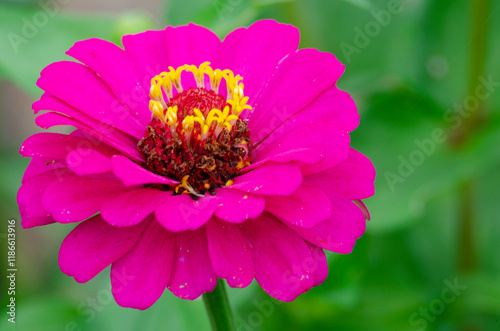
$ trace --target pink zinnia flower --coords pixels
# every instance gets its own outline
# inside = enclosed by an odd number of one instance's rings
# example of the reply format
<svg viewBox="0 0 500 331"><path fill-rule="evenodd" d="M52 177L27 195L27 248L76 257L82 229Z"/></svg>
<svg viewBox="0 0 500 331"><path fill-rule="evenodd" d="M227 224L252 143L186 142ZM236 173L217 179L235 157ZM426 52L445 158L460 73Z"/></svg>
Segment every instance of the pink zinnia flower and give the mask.
<svg viewBox="0 0 500 331"><path fill-rule="evenodd" d="M47 111L36 118L36 123L44 129L58 125L77 127L71 134L39 133L28 138L21 147L21 155L33 158L25 173L18 196L23 228L29 228L55 222L68 223L80 222L62 243L59 259L60 269L80 282L87 282L111 264L111 288L118 305L143 309L150 307L167 288L178 297L191 300L214 289L218 278L224 278L231 287L246 287L255 279L270 296L288 302L326 280L328 269L323 249L348 254L365 230L366 209L360 200L373 196L375 172L371 162L360 153L350 148L349 133L358 126L359 116L351 96L335 87L345 68L333 55L313 49L298 49L299 31L295 27L267 20L231 32L222 42L210 30L193 24L125 36L122 48L103 40L91 39L78 42L66 53L82 63L67 61L53 63L43 70L37 84L46 93L32 106L36 113Z"/></svg>

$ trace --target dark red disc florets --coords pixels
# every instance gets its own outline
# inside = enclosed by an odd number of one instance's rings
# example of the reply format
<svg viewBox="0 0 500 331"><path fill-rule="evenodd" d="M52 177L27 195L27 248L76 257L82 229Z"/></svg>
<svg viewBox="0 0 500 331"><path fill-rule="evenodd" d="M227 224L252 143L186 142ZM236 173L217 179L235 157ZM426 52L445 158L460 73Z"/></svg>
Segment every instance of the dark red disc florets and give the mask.
<svg viewBox="0 0 500 331"><path fill-rule="evenodd" d="M238 174L242 168L250 163L250 141L248 125L243 120L237 119L230 129L217 130L211 127L207 134L202 135L202 128L197 124L190 130L186 131L181 124L185 116L192 116L195 108L200 110L205 115L214 108L221 110L228 105L224 97L212 91L208 91L203 88L192 88L177 95L168 103L168 107L177 106L177 125L173 127L154 116L144 135L137 147L144 158L144 167L154 173L180 181L183 184L173 188L175 194L191 193L192 197L203 196L206 191L215 195L215 189L224 185Z"/></svg>

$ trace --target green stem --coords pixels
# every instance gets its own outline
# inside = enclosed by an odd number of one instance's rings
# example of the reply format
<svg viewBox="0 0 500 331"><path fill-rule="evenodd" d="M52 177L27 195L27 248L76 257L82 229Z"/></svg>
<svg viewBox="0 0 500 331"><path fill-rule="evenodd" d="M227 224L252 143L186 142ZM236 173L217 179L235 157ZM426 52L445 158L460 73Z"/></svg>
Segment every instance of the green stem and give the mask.
<svg viewBox="0 0 500 331"><path fill-rule="evenodd" d="M470 180L463 184L460 192L461 196L461 205L460 240L459 257L460 255L459 264L459 270L466 272L474 270L476 266L475 251L473 236L473 207L472 180Z"/></svg>
<svg viewBox="0 0 500 331"><path fill-rule="evenodd" d="M476 87L478 83L478 77L483 74L487 51L488 31L488 23L490 11L491 0L476 0L471 2L472 6L471 11L471 40L469 64L469 95L474 95ZM474 224L473 201L473 195L474 179L468 179L463 185L460 192L461 207L460 232L459 269L466 272L473 271L477 265L473 234ZM485 116L483 105L480 105L475 113L465 120L459 133L459 137L457 147L461 147L473 134L480 126Z"/></svg>
<svg viewBox="0 0 500 331"><path fill-rule="evenodd" d="M470 50L468 67L469 71L468 88L468 95L473 96L476 94L476 90L479 83L478 79L484 72L487 53L489 18L491 5L491 0L476 0L471 2L470 33L471 36L469 48ZM486 114L483 106L481 103L475 112L471 113L470 117L464 119L463 124L456 140L456 145L460 147L474 134L474 131L478 130L485 121Z"/></svg>
<svg viewBox="0 0 500 331"><path fill-rule="evenodd" d="M211 324L212 330L217 331L231 331L236 330L236 324L234 318L228 299L226 292L224 279L219 279L216 287L213 292L203 294L203 298Z"/></svg>

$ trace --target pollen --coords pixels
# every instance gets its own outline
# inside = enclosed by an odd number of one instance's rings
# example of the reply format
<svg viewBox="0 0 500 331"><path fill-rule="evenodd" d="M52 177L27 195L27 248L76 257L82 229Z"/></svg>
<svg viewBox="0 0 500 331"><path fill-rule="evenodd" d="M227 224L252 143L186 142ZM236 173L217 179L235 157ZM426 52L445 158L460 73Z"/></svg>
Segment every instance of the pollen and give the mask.
<svg viewBox="0 0 500 331"><path fill-rule="evenodd" d="M251 163L251 149L250 134L246 121L241 118L245 111L253 109L249 104L249 97L244 95L243 77L227 69L213 69L207 61L198 66L186 65L177 68L169 67L169 71L162 72L151 79L150 98L149 108L152 114L152 119L142 139L138 144L138 148L145 160L144 167L155 173L178 180L180 184L172 188L166 187L175 194L189 194L194 198L203 197L205 193L215 194L215 188L233 184L232 179ZM220 87L225 85L226 89L222 94Z"/></svg>

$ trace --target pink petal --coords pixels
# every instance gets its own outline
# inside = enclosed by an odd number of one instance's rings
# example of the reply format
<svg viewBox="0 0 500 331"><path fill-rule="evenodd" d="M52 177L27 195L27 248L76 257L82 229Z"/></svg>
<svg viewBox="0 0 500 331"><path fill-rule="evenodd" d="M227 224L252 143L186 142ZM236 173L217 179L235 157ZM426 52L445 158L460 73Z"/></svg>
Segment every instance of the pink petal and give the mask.
<svg viewBox="0 0 500 331"><path fill-rule="evenodd" d="M72 230L70 234L65 238L61 246L59 256L59 265L62 272L70 276L74 277L76 281L82 283L87 282L112 263L129 251L136 243L143 231L144 226L140 225L135 227L119 228L111 226L102 220L99 214L80 224Z"/></svg>
<svg viewBox="0 0 500 331"><path fill-rule="evenodd" d="M288 223L284 223L296 232L306 240L315 245L327 250L343 254L347 254L351 252L355 244L355 240L361 237L365 230L366 226L365 216L359 207L354 203L350 201L331 197L332 213L332 217L325 221L309 229L295 226Z"/></svg>
<svg viewBox="0 0 500 331"><path fill-rule="evenodd" d="M335 86L323 93L302 111L297 115L295 123L299 125L309 119L313 119L318 122L327 122L331 123L332 127L348 132L352 131L358 127L360 117L355 103L351 97L347 92L340 90ZM290 128L293 122L293 121L285 124Z"/></svg>
<svg viewBox="0 0 500 331"><path fill-rule="evenodd" d="M94 150L88 149L76 149L67 154L66 162L69 168L78 175L81 176L93 174L97 174L109 172L112 168L110 159L104 155Z"/></svg>
<svg viewBox="0 0 500 331"><path fill-rule="evenodd" d="M24 141L20 149L20 154L25 157L36 157L41 156L56 159L65 159L68 153L76 149L96 150L102 154L109 157L118 153L117 151L109 147L101 142L98 146L92 141L83 138L62 134L44 132L35 134Z"/></svg>
<svg viewBox="0 0 500 331"><path fill-rule="evenodd" d="M101 141L96 139L90 135L80 130L76 129L70 133L69 132L69 136L75 137L88 139L89 140L95 145L99 145L103 142Z"/></svg>
<svg viewBox="0 0 500 331"><path fill-rule="evenodd" d="M155 211L156 218L165 228L174 232L189 230L196 230L205 224L213 215L217 207L217 203L218 199L214 196L206 195L206 196L195 201L187 194L182 194L180 195L172 196L166 199L161 204Z"/></svg>
<svg viewBox="0 0 500 331"><path fill-rule="evenodd" d="M91 117L79 110L71 106L60 99L54 96L49 93L45 92L38 101L34 102L32 107L36 114L44 110L57 112L60 119L66 118L67 115L81 124L79 124L87 129L79 132L85 132L85 136L79 138L85 138L91 140L94 136L97 145L104 143L111 146L117 145L132 146L137 150L137 139L122 131L121 131L114 127L101 122L97 119ZM47 114L43 114L36 118L37 125L43 128L47 128L47 125L51 126L58 125L67 125L64 120L60 124L56 121L53 123L42 125L44 123L39 123L41 117L47 116L51 117ZM65 116L61 116L60 114L64 114Z"/></svg>
<svg viewBox="0 0 500 331"><path fill-rule="evenodd" d="M165 51L167 48L165 34L165 30L160 30L158 31L147 31L132 35L127 35L122 38L122 43L127 54L135 66L138 77L144 89L149 89L151 85L151 79L156 75L164 71L168 71L169 64L168 59L165 55Z"/></svg>
<svg viewBox="0 0 500 331"><path fill-rule="evenodd" d="M325 148L325 155L322 161L318 163L312 164L307 164L299 162L303 176L310 176L320 172L324 171L337 165L344 161L349 155L350 136L346 133L337 134L331 130L331 136L326 136L327 142L324 142Z"/></svg>
<svg viewBox="0 0 500 331"><path fill-rule="evenodd" d="M59 169L51 170L30 178L23 183L20 188L17 195L17 201L22 219L22 225L24 229L47 224L54 222L50 212L43 207L42 202L42 196L49 185L55 181L71 175L71 172L65 168L63 169Z"/></svg>
<svg viewBox="0 0 500 331"><path fill-rule="evenodd" d="M314 266L308 245L295 233L276 221L263 215L257 219L248 220L241 225L244 235L248 238L252 252L255 268L255 278L264 291L276 299L283 301L292 301L299 295L307 291L313 286L314 280Z"/></svg>
<svg viewBox="0 0 500 331"><path fill-rule="evenodd" d="M131 137L125 138L123 134L120 135L124 138L119 138L116 140L109 138L114 136L119 137L119 130L108 131L106 128L107 136L93 128L99 127L100 123L96 123L95 126L91 126L69 117L53 112L45 113L39 116L35 119L35 123L40 127L46 129L59 125L75 127L97 139L100 140L127 155L127 156L137 160L143 160L135 144L123 142Z"/></svg>
<svg viewBox="0 0 500 331"><path fill-rule="evenodd" d="M314 49L302 49L282 59L264 92L251 103L254 109L248 117L252 140L256 143L265 138L284 122L311 103L326 90L335 84L344 71L344 67L332 54L320 52Z"/></svg>
<svg viewBox="0 0 500 331"><path fill-rule="evenodd" d="M65 177L51 183L47 188L42 197L42 204L45 209L48 210L57 222L65 223L78 222L88 218L98 212L102 203L103 202L127 191L126 187L118 181L113 179L93 179L84 177L72 176L70 177Z"/></svg>
<svg viewBox="0 0 500 331"><path fill-rule="evenodd" d="M46 172L59 169L67 169L67 165L66 165L65 161L51 159L46 157L35 157L31 159L31 160L27 168L24 173L22 180L22 183L24 183L30 179Z"/></svg>
<svg viewBox="0 0 500 331"><path fill-rule="evenodd" d="M112 107L121 107L122 103L134 117L135 116L145 127L150 124L151 114L148 108L149 98L149 89L144 89L139 81L134 65L124 50L114 44L104 40L93 38L78 42L65 53L85 64L96 73L106 83L118 100Z"/></svg>
<svg viewBox="0 0 500 331"><path fill-rule="evenodd" d="M300 38L298 29L290 25L278 23L272 20L261 20L251 25L248 29L238 29L229 34L224 40L218 50L213 63L213 68L230 69L235 73L244 77L245 93L253 101L265 86L274 71L276 66L280 60L288 54L297 50Z"/></svg>
<svg viewBox="0 0 500 331"><path fill-rule="evenodd" d="M111 124L103 122L100 118L94 118L80 109L76 108L48 92L44 92L39 100L38 100L32 104L32 109L34 110L34 114L38 114L42 111L52 111L63 114L76 120L111 140L125 145L132 144L138 140L127 132L122 131ZM99 141L104 140L100 137L96 137Z"/></svg>
<svg viewBox="0 0 500 331"><path fill-rule="evenodd" d="M359 125L359 115L355 104L349 94L340 90L334 86L320 95L309 105L278 127L260 144L259 148L268 145L276 145L276 141L282 141L284 135L288 135L292 132L297 131L309 126L313 128L317 128L322 125L320 132L326 134L332 131L338 133L347 133L352 131Z"/></svg>
<svg viewBox="0 0 500 331"><path fill-rule="evenodd" d="M309 243L307 243L311 251L311 255L313 259L315 273L314 276L314 286L318 286L325 281L328 275L328 265L325 253L321 248Z"/></svg>
<svg viewBox="0 0 500 331"><path fill-rule="evenodd" d="M165 31L166 43L167 48L164 51L164 55L167 56L169 65L175 68L187 64L193 64L197 66L206 61L212 61L220 44L220 39L211 31L204 27L190 23L190 25L174 27L168 26Z"/></svg>
<svg viewBox="0 0 500 331"><path fill-rule="evenodd" d="M51 216L41 217L33 217L25 215L24 216L24 211L20 210L20 214L22 219L22 228L24 229L28 229L34 227L46 225L51 224L55 222Z"/></svg>
<svg viewBox="0 0 500 331"><path fill-rule="evenodd" d="M282 196L272 196L266 197L266 211L291 224L301 227L310 228L329 218L332 214L332 208L328 196L321 190L302 185L300 188L295 191L292 195L284 197Z"/></svg>
<svg viewBox="0 0 500 331"><path fill-rule="evenodd" d="M254 277L254 269L252 257L248 241L241 231L238 226L213 218L206 226L209 253L213 268L218 277L226 279L229 286L239 288L243 288L249 285L252 281Z"/></svg>
<svg viewBox="0 0 500 331"><path fill-rule="evenodd" d="M318 163L323 159L325 152L325 148L323 144L317 142L323 142L324 137L324 133L318 130L318 128L311 125L297 130L291 131L284 135L278 140L274 140L272 144L258 145L252 152L253 160L252 164L247 168L252 169L266 162L273 162L286 163L294 161L301 161L307 163Z"/></svg>
<svg viewBox="0 0 500 331"><path fill-rule="evenodd" d="M156 209L162 201L168 198L171 194L171 192L162 191L152 188L144 188L124 193L112 199L104 201L101 207L101 214L104 220L110 224L116 226L132 226L142 221Z"/></svg>
<svg viewBox="0 0 500 331"><path fill-rule="evenodd" d="M354 149L350 149L348 157L346 160L336 166L318 174L305 178L304 182L319 189L323 190L330 196L334 196L354 200L364 199L373 196L375 188L374 184L376 173L372 162L365 156Z"/></svg>
<svg viewBox="0 0 500 331"><path fill-rule="evenodd" d="M267 163L245 174L234 178L234 184L226 187L229 189L234 189L245 192L262 195L289 195L295 191L300 185L302 182L302 176L297 165L287 164Z"/></svg>
<svg viewBox="0 0 500 331"><path fill-rule="evenodd" d="M153 219L148 226L135 246L126 254L112 264L111 275L112 292L115 299L118 304L123 307L129 307L143 310L148 308L160 298L170 280L175 252L175 235L164 229Z"/></svg>
<svg viewBox="0 0 500 331"><path fill-rule="evenodd" d="M41 76L36 85L70 105L78 109L94 119L114 127L138 139L142 138L146 126L138 121L127 109L117 102L116 98L111 92L106 84L89 68L79 63L67 61L54 62L41 71Z"/></svg>
<svg viewBox="0 0 500 331"><path fill-rule="evenodd" d="M179 183L179 182L166 177L161 176L153 173L147 170L136 163L125 157L121 156L115 156L111 158L112 168L113 173L127 186L131 186L157 183L155 184L175 185Z"/></svg>
<svg viewBox="0 0 500 331"><path fill-rule="evenodd" d="M213 291L217 282L217 277L212 267L208 249L205 228L201 228L195 231L184 231L177 234L176 245L176 253L174 261L173 271L167 288L175 295L182 299L193 300L197 298L203 293Z"/></svg>
<svg viewBox="0 0 500 331"><path fill-rule="evenodd" d="M128 35L123 37L122 41L126 52L134 64L142 85L145 89L149 89L151 80L154 76L164 71L168 71L169 66L177 67L186 64L193 64L198 65L205 61L211 61L220 42L217 36L207 29L193 24L186 25L188 26L173 27L169 27L165 30L155 31L148 31L133 35Z"/></svg>
<svg viewBox="0 0 500 331"><path fill-rule="evenodd" d="M244 193L236 190L232 190L221 188L217 190L216 196L218 199L218 206L215 212L215 216L225 221L235 223L240 223L249 218L256 218L264 211L265 201L264 197Z"/></svg>
<svg viewBox="0 0 500 331"><path fill-rule="evenodd" d="M350 138L347 132L338 130L332 127L330 122L315 124L306 123L301 127L297 128L277 137L273 135L265 140L253 150L254 162L249 167L250 169L257 166L262 163L272 161L285 163L295 161L301 164L317 164L324 168L324 164L335 165L346 159L349 150Z"/></svg>
<svg viewBox="0 0 500 331"><path fill-rule="evenodd" d="M21 216L21 226L26 229L49 224L54 223L54 220L48 211L43 208L42 203L42 197L43 193L49 184L61 177L71 175L71 172L66 168L64 164L58 163L42 157L32 159L25 172L22 180L22 184L17 194L17 203L19 207L19 213Z"/></svg>

